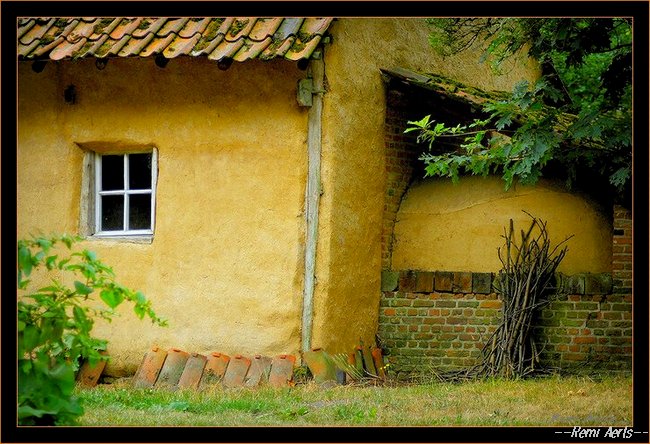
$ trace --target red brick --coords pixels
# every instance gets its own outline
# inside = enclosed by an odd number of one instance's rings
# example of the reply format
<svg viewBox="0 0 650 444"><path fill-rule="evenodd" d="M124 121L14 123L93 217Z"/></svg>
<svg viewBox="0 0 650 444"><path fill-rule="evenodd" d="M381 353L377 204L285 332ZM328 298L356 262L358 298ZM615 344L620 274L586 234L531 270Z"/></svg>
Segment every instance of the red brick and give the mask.
<svg viewBox="0 0 650 444"><path fill-rule="evenodd" d="M454 290L463 293L472 293L472 273L468 272L455 272L453 276L453 286Z"/></svg>
<svg viewBox="0 0 650 444"><path fill-rule="evenodd" d="M388 308L384 309L384 315L389 316L394 316L396 314L396 310L393 308Z"/></svg>
<svg viewBox="0 0 650 444"><path fill-rule="evenodd" d="M416 282L415 291L422 293L432 293L434 286L434 272L425 272L421 271L416 273Z"/></svg>
<svg viewBox="0 0 650 444"><path fill-rule="evenodd" d="M565 360L578 361L582 361L586 359L587 355L586 353L566 353L562 356Z"/></svg>
<svg viewBox="0 0 650 444"><path fill-rule="evenodd" d="M436 271L435 274L435 280L434 285L436 291L451 291L453 283L453 274L450 272L440 272Z"/></svg>
<svg viewBox="0 0 650 444"><path fill-rule="evenodd" d="M578 337L574 338L573 342L577 344L592 344L596 343L596 338L592 337Z"/></svg>
<svg viewBox="0 0 650 444"><path fill-rule="evenodd" d="M479 307L481 308L500 309L502 306L502 301L498 300L483 300L485 301L481 301Z"/></svg>

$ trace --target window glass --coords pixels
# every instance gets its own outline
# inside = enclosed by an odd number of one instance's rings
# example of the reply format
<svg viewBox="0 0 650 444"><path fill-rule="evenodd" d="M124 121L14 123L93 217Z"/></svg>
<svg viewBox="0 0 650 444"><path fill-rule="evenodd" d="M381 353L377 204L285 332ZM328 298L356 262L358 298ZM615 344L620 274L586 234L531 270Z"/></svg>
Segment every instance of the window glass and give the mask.
<svg viewBox="0 0 650 444"><path fill-rule="evenodd" d="M105 196L102 196L101 209L102 210L101 217L101 231L114 231L123 229L124 205L124 196L120 195L115 196L113 195L109 195Z"/></svg>
<svg viewBox="0 0 650 444"><path fill-rule="evenodd" d="M131 195L129 199L129 228L133 230L143 229L147 229L151 228L151 194L137 194L135 195Z"/></svg>
<svg viewBox="0 0 650 444"><path fill-rule="evenodd" d="M141 154L131 154L128 156L129 162L129 189L133 190L144 189L151 189L152 167L152 153L143 153Z"/></svg>
<svg viewBox="0 0 650 444"><path fill-rule="evenodd" d="M124 156L120 155L104 155L102 158L102 172L101 191L121 190L124 189Z"/></svg>

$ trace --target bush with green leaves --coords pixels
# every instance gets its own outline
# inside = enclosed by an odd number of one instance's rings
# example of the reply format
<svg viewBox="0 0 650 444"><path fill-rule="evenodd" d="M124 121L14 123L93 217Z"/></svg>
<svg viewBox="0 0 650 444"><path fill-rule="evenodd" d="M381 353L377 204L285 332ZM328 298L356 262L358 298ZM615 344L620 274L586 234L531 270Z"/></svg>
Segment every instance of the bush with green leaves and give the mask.
<svg viewBox="0 0 650 444"><path fill-rule="evenodd" d="M569 188L579 185L588 190L600 189L595 194L605 193L624 203L631 204L632 166L632 19L623 17L591 18L565 18L465 17L427 19L431 26L430 43L443 56L455 55L472 47L478 42L486 48L480 61L487 61L499 72L504 61L524 53L539 62L542 76L534 83L523 80L515 84L510 98L494 97L483 102L481 118L468 125L461 122L436 122L428 117L411 122L407 131L417 131L419 142L428 142L430 148L441 138L458 141L456 150L444 153L426 152L422 155L427 176L448 177L455 181L463 174L483 175L501 174L507 189L517 180L524 184L535 184L540 177L552 174L564 179Z"/></svg>
<svg viewBox="0 0 650 444"><path fill-rule="evenodd" d="M84 411L74 395L75 373L85 359L91 366L109 358L101 352L106 349L107 341L92 336L91 332L96 319L100 318L110 322L116 314L115 309L126 301L131 302L137 318L149 317L154 325L165 326L167 322L155 314L150 302L142 292L132 290L118 283L112 269L100 261L94 252L75 246L82 238L66 235L51 235L19 240L17 244L18 280L17 322L18 394L18 421L20 425L71 425ZM48 279L46 286L40 286Z"/></svg>

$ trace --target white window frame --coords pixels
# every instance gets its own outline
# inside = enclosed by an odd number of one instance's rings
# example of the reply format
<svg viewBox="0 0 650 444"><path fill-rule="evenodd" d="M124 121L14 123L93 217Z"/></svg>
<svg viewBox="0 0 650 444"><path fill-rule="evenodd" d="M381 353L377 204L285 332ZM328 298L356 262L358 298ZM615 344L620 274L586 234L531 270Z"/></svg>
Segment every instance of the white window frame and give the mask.
<svg viewBox="0 0 650 444"><path fill-rule="evenodd" d="M94 231L93 236L102 238L132 236L149 237L153 236L155 227L155 217L158 162L157 150L155 148L143 151L134 151L115 153L95 153L94 160L94 193L93 197L94 201ZM129 189L129 155L134 154L148 154L152 153L151 184L151 188L133 190ZM111 196L109 195L124 196L123 230L101 231L102 200L102 196ZM151 196L151 229L129 230L129 197L133 195L141 195L146 194ZM102 178L102 155L118 155L123 157L124 164L123 171L123 189L106 191L101 190Z"/></svg>

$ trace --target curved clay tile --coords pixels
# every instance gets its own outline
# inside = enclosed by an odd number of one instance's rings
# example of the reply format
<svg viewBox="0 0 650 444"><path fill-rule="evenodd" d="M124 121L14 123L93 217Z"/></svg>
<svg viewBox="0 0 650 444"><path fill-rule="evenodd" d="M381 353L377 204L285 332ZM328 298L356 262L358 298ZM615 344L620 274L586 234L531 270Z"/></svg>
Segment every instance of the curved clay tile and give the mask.
<svg viewBox="0 0 650 444"><path fill-rule="evenodd" d="M37 26L36 21L34 21L30 27L29 31L23 34L19 39L19 43L26 45L31 45L35 41L42 39L47 33L53 27L56 20L52 19L44 25Z"/></svg>
<svg viewBox="0 0 650 444"><path fill-rule="evenodd" d="M256 18L246 17L236 17L232 23L230 27L225 36L225 40L229 42L235 42L242 37L248 35L256 22Z"/></svg>
<svg viewBox="0 0 650 444"><path fill-rule="evenodd" d="M132 33L132 37L140 39L148 38L149 36L153 37L163 26L167 22L168 18L143 18L138 26Z"/></svg>
<svg viewBox="0 0 650 444"><path fill-rule="evenodd" d="M17 37L20 42L21 38L36 25L36 21L32 19L22 20L24 19L19 19L18 22L18 26Z"/></svg>
<svg viewBox="0 0 650 444"><path fill-rule="evenodd" d="M297 38L284 56L290 60L296 61L303 58L308 58L312 53L320 41L322 36L315 34L310 36L310 39L306 43L299 38Z"/></svg>
<svg viewBox="0 0 650 444"><path fill-rule="evenodd" d="M272 40L269 35L265 40L261 41L253 41L249 39L245 39L244 45L242 47L238 52L233 55L233 59L241 62L246 60L255 58L265 49L271 44Z"/></svg>
<svg viewBox="0 0 650 444"><path fill-rule="evenodd" d="M231 43L227 40L223 40L208 56L208 60L220 60L224 58L228 57L232 58L244 45L245 41L244 39L239 39Z"/></svg>
<svg viewBox="0 0 650 444"><path fill-rule="evenodd" d="M67 43L66 38L71 31L77 26L79 20L73 20L69 22L64 20L60 23L63 25L66 24L62 31L58 27L57 23L60 19L55 22L53 27L49 29L47 34L41 38L42 42L48 35L55 39L51 43L40 47L33 52L33 56L40 56L48 53L59 45L61 44L65 47ZM54 31L51 33L49 32Z"/></svg>
<svg viewBox="0 0 650 444"><path fill-rule="evenodd" d="M285 18L280 26L277 30L274 35L274 39L285 40L291 36L295 36L302 24L305 19L303 18Z"/></svg>
<svg viewBox="0 0 650 444"><path fill-rule="evenodd" d="M88 39L93 40L100 40L105 41L110 33L114 30L121 21L121 18L102 18L95 21L93 28L93 32Z"/></svg>
<svg viewBox="0 0 650 444"><path fill-rule="evenodd" d="M256 20L251 30L248 35L249 39L256 42L261 42L271 38L284 20L281 18L261 18Z"/></svg>
<svg viewBox="0 0 650 444"><path fill-rule="evenodd" d="M191 20L178 32L178 36L174 39L171 42L163 52L163 55L168 58L173 58L182 55L187 55L195 46L201 37L202 33L209 23L210 19L203 19L199 21L193 21Z"/></svg>
<svg viewBox="0 0 650 444"><path fill-rule="evenodd" d="M139 55L145 57L155 54L163 53L171 43L177 36L178 31L186 24L189 19L185 18L178 19L170 19L162 26L156 34L156 39L154 40L148 45L138 54L132 54L135 55ZM174 51L172 48L168 53Z"/></svg>
<svg viewBox="0 0 650 444"><path fill-rule="evenodd" d="M307 18L301 27L300 31L310 35L314 34L318 34L322 36L327 29L330 25L334 18Z"/></svg>
<svg viewBox="0 0 650 444"><path fill-rule="evenodd" d="M206 55L210 54L223 39L227 31L234 20L234 18L212 18L205 30L202 37L197 43L191 52L191 56Z"/></svg>
<svg viewBox="0 0 650 444"><path fill-rule="evenodd" d="M178 31L178 36L184 39L188 39L193 37L198 34L202 34L210 22L211 18L191 18L186 23L184 27Z"/></svg>
<svg viewBox="0 0 650 444"><path fill-rule="evenodd" d="M264 50L260 56L260 58L264 60L268 60L277 57L283 57L286 53L291 47L296 37L292 35L285 39L279 39L273 38L271 44Z"/></svg>
<svg viewBox="0 0 650 444"><path fill-rule="evenodd" d="M171 36L176 36L179 32L186 24L189 20L189 18L169 18L164 24L156 33L156 37L165 39Z"/></svg>

